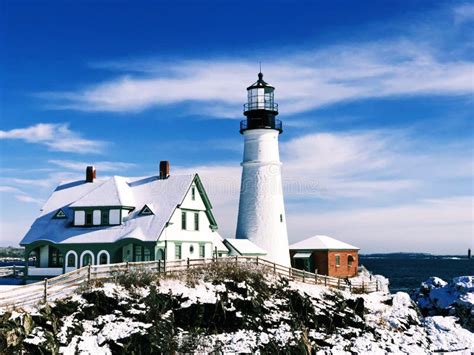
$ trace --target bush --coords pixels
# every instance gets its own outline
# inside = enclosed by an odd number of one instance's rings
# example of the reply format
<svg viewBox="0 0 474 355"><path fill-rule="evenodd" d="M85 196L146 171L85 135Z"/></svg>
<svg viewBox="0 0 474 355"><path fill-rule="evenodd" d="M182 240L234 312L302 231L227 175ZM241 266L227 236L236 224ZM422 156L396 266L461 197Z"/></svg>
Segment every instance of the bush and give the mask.
<svg viewBox="0 0 474 355"><path fill-rule="evenodd" d="M145 269L132 269L130 270L117 272L114 276L115 282L121 285L128 290L132 290L132 287L143 287L148 286L157 280L157 275L153 272L149 270Z"/></svg>

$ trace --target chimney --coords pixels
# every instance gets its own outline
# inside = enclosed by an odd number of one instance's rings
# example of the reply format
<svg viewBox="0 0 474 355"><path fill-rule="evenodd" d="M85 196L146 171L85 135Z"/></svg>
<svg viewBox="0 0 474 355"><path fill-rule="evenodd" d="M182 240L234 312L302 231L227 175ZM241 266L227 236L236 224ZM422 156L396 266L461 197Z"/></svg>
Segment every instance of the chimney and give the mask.
<svg viewBox="0 0 474 355"><path fill-rule="evenodd" d="M93 182L96 177L96 170L94 166L87 166L86 171L86 182L91 183Z"/></svg>
<svg viewBox="0 0 474 355"><path fill-rule="evenodd" d="M160 161L159 170L159 178L161 179L165 179L169 177L170 173L170 166L169 161Z"/></svg>

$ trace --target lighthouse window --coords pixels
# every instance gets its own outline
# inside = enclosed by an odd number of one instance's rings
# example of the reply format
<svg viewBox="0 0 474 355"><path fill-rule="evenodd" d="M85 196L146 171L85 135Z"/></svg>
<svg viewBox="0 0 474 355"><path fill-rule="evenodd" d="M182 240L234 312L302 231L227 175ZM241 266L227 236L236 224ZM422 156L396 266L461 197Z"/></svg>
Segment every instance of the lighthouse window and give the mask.
<svg viewBox="0 0 474 355"><path fill-rule="evenodd" d="M192 187L191 194L192 192L192 200L194 201L196 198L196 194L195 187Z"/></svg>
<svg viewBox="0 0 474 355"><path fill-rule="evenodd" d="M283 220L283 214L280 214L280 221L282 224Z"/></svg>

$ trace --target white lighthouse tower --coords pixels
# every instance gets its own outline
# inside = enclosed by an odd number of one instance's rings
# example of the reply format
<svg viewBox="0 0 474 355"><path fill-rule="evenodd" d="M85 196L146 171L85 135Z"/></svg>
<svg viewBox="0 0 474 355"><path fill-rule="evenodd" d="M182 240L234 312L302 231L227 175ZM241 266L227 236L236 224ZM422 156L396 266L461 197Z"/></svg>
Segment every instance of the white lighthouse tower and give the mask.
<svg viewBox="0 0 474 355"><path fill-rule="evenodd" d="M276 263L289 267L290 263L288 239L281 176L281 164L279 156L278 137L282 132L282 122L275 118L278 114L278 106L274 101L274 88L263 80L263 74L259 73L257 82L247 88L248 94L248 102L244 106L244 114L247 118L241 122L240 132L244 137L244 153L242 165L242 175L238 219L236 235L237 239L248 239L258 246L267 251L267 258Z"/></svg>

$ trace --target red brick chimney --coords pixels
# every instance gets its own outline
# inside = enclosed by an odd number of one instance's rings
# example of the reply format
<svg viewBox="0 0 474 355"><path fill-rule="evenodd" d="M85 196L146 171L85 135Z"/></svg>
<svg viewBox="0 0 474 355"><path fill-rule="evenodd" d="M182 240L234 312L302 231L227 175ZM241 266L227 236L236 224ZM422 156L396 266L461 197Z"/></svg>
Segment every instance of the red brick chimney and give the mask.
<svg viewBox="0 0 474 355"><path fill-rule="evenodd" d="M96 177L96 170L94 166L87 166L86 171L86 182L91 183L93 182Z"/></svg>
<svg viewBox="0 0 474 355"><path fill-rule="evenodd" d="M159 178L161 179L165 179L169 177L170 173L170 165L169 161L160 161L159 170Z"/></svg>

